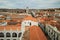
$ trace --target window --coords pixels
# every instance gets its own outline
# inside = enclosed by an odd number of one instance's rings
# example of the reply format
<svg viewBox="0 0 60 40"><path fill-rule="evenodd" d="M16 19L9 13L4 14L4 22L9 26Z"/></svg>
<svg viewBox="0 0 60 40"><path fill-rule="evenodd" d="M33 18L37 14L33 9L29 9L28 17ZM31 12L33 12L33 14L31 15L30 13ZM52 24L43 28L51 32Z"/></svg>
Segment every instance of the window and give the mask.
<svg viewBox="0 0 60 40"><path fill-rule="evenodd" d="M11 35L8 31L8 33L6 33L6 37L11 37Z"/></svg>
<svg viewBox="0 0 60 40"><path fill-rule="evenodd" d="M0 40L4 40L5 39L0 39Z"/></svg>
<svg viewBox="0 0 60 40"><path fill-rule="evenodd" d="M22 33L19 33L18 36L18 37L22 37L21 36Z"/></svg>
<svg viewBox="0 0 60 40"><path fill-rule="evenodd" d="M17 33L14 32L12 35L12 37L17 37Z"/></svg>
<svg viewBox="0 0 60 40"><path fill-rule="evenodd" d="M30 25L31 27L31 23L30 21Z"/></svg>
<svg viewBox="0 0 60 40"><path fill-rule="evenodd" d="M50 30L49 31L50 33Z"/></svg>
<svg viewBox="0 0 60 40"><path fill-rule="evenodd" d="M17 39L12 39L15 40Z"/></svg>
<svg viewBox="0 0 60 40"><path fill-rule="evenodd" d="M9 40L11 39L6 39Z"/></svg>
<svg viewBox="0 0 60 40"><path fill-rule="evenodd" d="M4 37L4 33L1 32L0 35L0 37Z"/></svg>

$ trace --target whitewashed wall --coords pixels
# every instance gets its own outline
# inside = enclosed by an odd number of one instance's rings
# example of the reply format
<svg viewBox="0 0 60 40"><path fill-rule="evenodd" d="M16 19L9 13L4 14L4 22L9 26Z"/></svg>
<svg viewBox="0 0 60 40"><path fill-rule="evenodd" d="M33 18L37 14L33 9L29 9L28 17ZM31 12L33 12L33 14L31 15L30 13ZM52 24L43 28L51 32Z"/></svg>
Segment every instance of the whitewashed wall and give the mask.
<svg viewBox="0 0 60 40"><path fill-rule="evenodd" d="M22 26L33 26L33 25L38 26L38 22L36 22L29 20L25 20L22 22ZM31 25L30 24L31 22Z"/></svg>

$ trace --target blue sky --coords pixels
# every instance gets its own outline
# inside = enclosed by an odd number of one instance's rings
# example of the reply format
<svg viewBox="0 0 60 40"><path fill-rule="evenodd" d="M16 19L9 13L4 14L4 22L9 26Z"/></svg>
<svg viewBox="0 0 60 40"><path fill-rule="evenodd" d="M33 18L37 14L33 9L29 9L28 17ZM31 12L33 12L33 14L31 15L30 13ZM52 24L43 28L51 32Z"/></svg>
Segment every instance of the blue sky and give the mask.
<svg viewBox="0 0 60 40"><path fill-rule="evenodd" d="M17 8L26 8L28 5L29 8L40 9L53 8L60 8L60 0L0 0L0 8L14 8L12 9Z"/></svg>

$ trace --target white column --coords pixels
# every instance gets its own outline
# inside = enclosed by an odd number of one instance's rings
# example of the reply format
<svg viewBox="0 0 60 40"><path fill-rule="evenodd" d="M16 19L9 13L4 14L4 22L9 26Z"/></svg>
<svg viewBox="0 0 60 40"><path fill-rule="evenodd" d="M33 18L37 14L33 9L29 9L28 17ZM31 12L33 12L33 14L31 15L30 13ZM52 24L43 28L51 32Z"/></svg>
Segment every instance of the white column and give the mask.
<svg viewBox="0 0 60 40"><path fill-rule="evenodd" d="M4 40L6 40L6 31L4 27Z"/></svg>
<svg viewBox="0 0 60 40"><path fill-rule="evenodd" d="M18 33L19 35L18 31L18 27L17 30L17 40L18 40Z"/></svg>
<svg viewBox="0 0 60 40"><path fill-rule="evenodd" d="M22 40L24 32L25 32L25 27L22 23L21 27L21 31L22 33L20 39L21 40Z"/></svg>
<svg viewBox="0 0 60 40"><path fill-rule="evenodd" d="M10 29L11 39L12 40L12 29Z"/></svg>

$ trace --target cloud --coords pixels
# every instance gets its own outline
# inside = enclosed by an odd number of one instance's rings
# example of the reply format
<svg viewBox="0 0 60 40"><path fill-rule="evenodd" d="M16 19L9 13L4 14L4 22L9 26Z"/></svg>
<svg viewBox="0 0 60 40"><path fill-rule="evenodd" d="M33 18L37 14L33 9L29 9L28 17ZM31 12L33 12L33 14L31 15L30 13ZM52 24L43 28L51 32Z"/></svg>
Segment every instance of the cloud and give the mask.
<svg viewBox="0 0 60 40"><path fill-rule="evenodd" d="M28 6L30 8L41 8L39 9L44 8L53 8L58 7L59 9L60 5L60 0L0 0L0 8L26 8Z"/></svg>

